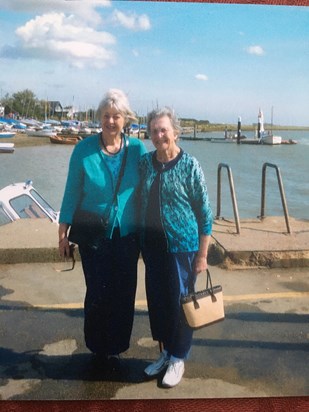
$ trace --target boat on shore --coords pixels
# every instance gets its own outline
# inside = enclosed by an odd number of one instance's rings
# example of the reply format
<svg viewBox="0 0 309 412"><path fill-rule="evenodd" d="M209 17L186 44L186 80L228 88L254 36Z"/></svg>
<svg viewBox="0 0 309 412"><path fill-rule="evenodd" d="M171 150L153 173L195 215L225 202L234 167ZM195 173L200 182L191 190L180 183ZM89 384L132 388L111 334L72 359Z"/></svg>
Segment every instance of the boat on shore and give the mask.
<svg viewBox="0 0 309 412"><path fill-rule="evenodd" d="M0 190L0 226L10 223L20 219L46 218L55 223L58 223L59 212L56 212L38 192L33 186L32 180L27 180L26 182L20 183L14 183L5 187Z"/></svg>
<svg viewBox="0 0 309 412"><path fill-rule="evenodd" d="M26 127L27 126L18 120L10 118L2 117L0 117L0 128L2 127L5 129L24 130Z"/></svg>
<svg viewBox="0 0 309 412"><path fill-rule="evenodd" d="M15 143L1 143L0 141L0 153L13 153L15 149L14 144Z"/></svg>
<svg viewBox="0 0 309 412"><path fill-rule="evenodd" d="M69 137L68 135L57 135L53 136L50 136L50 142L54 144L74 145L75 145L82 140L83 140L82 137L78 136L73 136Z"/></svg>
<svg viewBox="0 0 309 412"><path fill-rule="evenodd" d="M27 136L34 137L50 137L55 136L57 135L57 131L48 128L38 129L33 129L29 128L25 130L25 134L26 132Z"/></svg>
<svg viewBox="0 0 309 412"><path fill-rule="evenodd" d="M13 138L16 134L16 132L10 131L0 131L0 138Z"/></svg>

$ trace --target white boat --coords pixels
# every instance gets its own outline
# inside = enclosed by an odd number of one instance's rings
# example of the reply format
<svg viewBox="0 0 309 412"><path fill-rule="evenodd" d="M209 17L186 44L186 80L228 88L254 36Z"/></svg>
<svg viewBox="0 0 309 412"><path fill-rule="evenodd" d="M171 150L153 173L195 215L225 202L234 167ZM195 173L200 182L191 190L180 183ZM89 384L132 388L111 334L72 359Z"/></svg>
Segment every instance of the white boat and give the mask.
<svg viewBox="0 0 309 412"><path fill-rule="evenodd" d="M129 131L129 135L130 134L134 135L140 133L138 132L146 133L147 131L147 125L145 124L133 124L135 123L131 124Z"/></svg>
<svg viewBox="0 0 309 412"><path fill-rule="evenodd" d="M0 129L2 125L3 127L9 129L7 128L18 130L22 130L26 128L26 125L15 119L0 117Z"/></svg>
<svg viewBox="0 0 309 412"><path fill-rule="evenodd" d="M57 135L57 131L48 128L38 129L33 129L29 128L25 130L25 134L26 132L27 136L34 137L52 137Z"/></svg>
<svg viewBox="0 0 309 412"><path fill-rule="evenodd" d="M259 141L261 144L272 145L280 145L282 142L282 137L273 135L272 131L267 131L267 133L264 129L264 120L263 113L259 108L258 121L258 136ZM271 125L273 122L273 120L271 120Z"/></svg>
<svg viewBox="0 0 309 412"><path fill-rule="evenodd" d="M0 226L13 222L20 219L46 218L55 223L58 223L59 212L56 212L38 192L33 186L31 179L23 183L15 183L7 186L0 190Z"/></svg>
<svg viewBox="0 0 309 412"><path fill-rule="evenodd" d="M263 133L260 138L260 142L261 144L272 145L280 145L282 142L282 138L283 137L274 135L271 133Z"/></svg>
<svg viewBox="0 0 309 412"><path fill-rule="evenodd" d="M8 131L7 131L3 130L5 131L0 131L0 138L13 138L16 134L16 132Z"/></svg>
<svg viewBox="0 0 309 412"><path fill-rule="evenodd" d="M13 153L15 149L14 144L15 143L1 143L0 141L0 153Z"/></svg>

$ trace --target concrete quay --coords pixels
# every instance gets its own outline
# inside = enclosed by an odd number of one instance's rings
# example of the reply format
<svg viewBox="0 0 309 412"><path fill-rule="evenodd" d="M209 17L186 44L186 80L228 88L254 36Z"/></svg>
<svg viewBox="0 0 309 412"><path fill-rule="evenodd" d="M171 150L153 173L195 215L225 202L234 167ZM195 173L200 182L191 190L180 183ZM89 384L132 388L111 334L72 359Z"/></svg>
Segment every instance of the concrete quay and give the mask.
<svg viewBox="0 0 309 412"><path fill-rule="evenodd" d="M146 401L146 405L139 403L135 410L150 410L154 400L160 401L161 410L182 410L172 407L171 401L200 401L199 407L191 410L229 410L230 402L221 408L207 409L207 401L218 399L219 404L226 400L237 400L237 411L243 401L256 399L268 401L267 405L246 410L270 410L268 398L282 399L293 398L295 402L303 402L309 394L309 373L306 360L309 346L309 269L305 267L295 267L291 268L246 266L238 263L230 266L227 257L224 264L210 266L213 283L222 285L224 297L225 321L195 332L192 349L183 379L177 387L170 389L162 388L160 378L148 381L143 376L143 369L158 356L158 344L152 340L148 318L144 281L144 267L142 259L139 260L135 318L130 348L123 356L128 368L128 375L123 379L111 379L107 376L98 374L93 368L91 355L85 345L83 337L83 305L85 286L81 264L78 260L73 271L59 272L57 225L41 219L19 221L0 228L0 322L1 326L0 365L0 400L5 401L104 401L99 406L108 410L129 410L128 406L122 409L118 402L139 402ZM215 224L214 237L224 244L228 253L238 245L233 226L229 227L231 241L224 238L229 235L222 230L220 221ZM205 277L202 273L198 278L197 290L205 287ZM247 249L253 245L247 238ZM4 401L5 410L10 410ZM293 407L279 410L293 410Z"/></svg>
<svg viewBox="0 0 309 412"><path fill-rule="evenodd" d="M263 219L248 219L240 221L240 234L237 234L236 225L234 221L225 219L215 220L213 227L213 232L212 253L210 253L210 261L223 267L234 269L238 267L261 267L276 268L309 267L309 220L289 218L289 222L291 233L288 234L284 217L268 217Z"/></svg>
<svg viewBox="0 0 309 412"><path fill-rule="evenodd" d="M256 219L249 219L240 221L240 235L236 231L235 222L223 219L214 221L212 241L209 260L210 264L232 269L244 267L265 267L272 268L309 267L309 220L298 220L290 217L291 234L287 233L284 217L269 217L262 220ZM48 262L59 260L58 251L58 225L50 223L48 219L22 219L0 227L0 263L6 264L21 263Z"/></svg>
<svg viewBox="0 0 309 412"><path fill-rule="evenodd" d="M144 267L141 259L139 265L135 317L130 349L122 355L128 368L128 376L114 380L95 370L90 352L85 346L83 335L83 303L85 292L85 284L80 261L73 271L56 272L53 263L29 263L0 265L1 292L0 303L1 342L0 349L0 399L9 401L50 400L135 400L208 399L246 399L272 397L303 397L309 395L309 373L306 360L309 344L309 284L308 269L256 269L227 271L216 267L210 267L213 283L222 285L224 296L225 320L195 332L192 349L183 380L177 387L170 389L162 388L160 379L144 380L143 369L159 355L158 343L151 339L144 285ZM197 289L204 288L206 278L203 274L198 277ZM268 410L263 408L251 410Z"/></svg>

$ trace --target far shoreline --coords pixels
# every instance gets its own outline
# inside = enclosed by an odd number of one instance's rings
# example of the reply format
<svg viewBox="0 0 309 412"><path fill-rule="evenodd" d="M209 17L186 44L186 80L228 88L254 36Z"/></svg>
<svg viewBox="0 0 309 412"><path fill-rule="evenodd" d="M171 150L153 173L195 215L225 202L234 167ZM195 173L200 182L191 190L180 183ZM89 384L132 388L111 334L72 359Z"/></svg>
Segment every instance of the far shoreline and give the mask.
<svg viewBox="0 0 309 412"><path fill-rule="evenodd" d="M14 143L15 147L41 146L43 145L50 144L50 140L49 137L37 137L29 136L24 133L19 133L17 132L15 136L10 138L0 138L0 142L7 143ZM224 133L226 130L229 132L237 131L237 126L233 125L225 125L219 124L217 125L211 125L207 126L203 125L197 126L194 129L194 126L182 126L182 135L195 132L197 133L220 132ZM293 126L273 126L271 130L282 131L309 131L309 127ZM254 131L257 129L251 125L241 125L241 132L250 131ZM136 135L132 135L129 137L139 137ZM143 135L141 138L143 139Z"/></svg>
<svg viewBox="0 0 309 412"><path fill-rule="evenodd" d="M195 129L197 133L218 132L225 132L226 130L230 132L237 131L237 125L233 124L211 124L207 125L203 124L194 126L194 125L183 124L182 122L181 126L183 130L183 134L189 133L194 131ZM309 126L285 126L275 125L271 126L269 125L265 125L265 129L275 131L309 131ZM253 132L257 130L257 126L251 125L241 125L241 131L251 131Z"/></svg>

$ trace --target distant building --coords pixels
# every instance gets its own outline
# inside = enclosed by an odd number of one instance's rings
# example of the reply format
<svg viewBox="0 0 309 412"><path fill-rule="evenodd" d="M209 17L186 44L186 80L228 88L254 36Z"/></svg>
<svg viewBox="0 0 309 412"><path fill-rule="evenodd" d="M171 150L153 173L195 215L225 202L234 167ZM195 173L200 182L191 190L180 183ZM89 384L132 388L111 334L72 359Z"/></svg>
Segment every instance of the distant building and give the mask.
<svg viewBox="0 0 309 412"><path fill-rule="evenodd" d="M67 119L69 119L73 120L76 116L78 112L78 110L73 106L68 106L63 109L63 115L65 115Z"/></svg>
<svg viewBox="0 0 309 412"><path fill-rule="evenodd" d="M61 118L63 113L63 109L61 103L58 101L48 101L48 113L49 117L56 116L60 118Z"/></svg>

